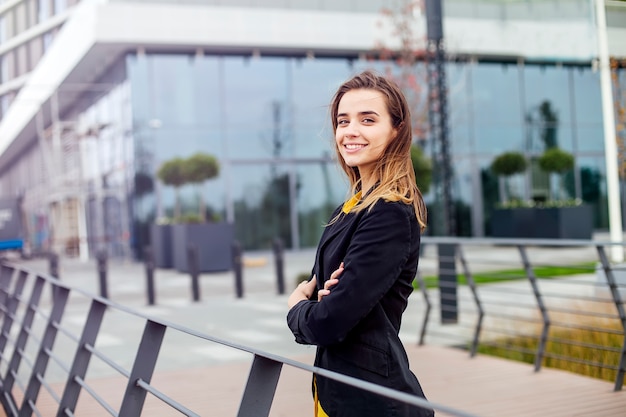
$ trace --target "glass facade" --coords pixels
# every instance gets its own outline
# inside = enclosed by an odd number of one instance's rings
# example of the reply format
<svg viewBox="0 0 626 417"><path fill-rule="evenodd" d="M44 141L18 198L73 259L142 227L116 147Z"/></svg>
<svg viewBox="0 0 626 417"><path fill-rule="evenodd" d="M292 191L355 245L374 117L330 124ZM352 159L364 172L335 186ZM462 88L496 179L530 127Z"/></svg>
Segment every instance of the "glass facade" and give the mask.
<svg viewBox="0 0 626 417"><path fill-rule="evenodd" d="M355 72L372 67L382 73L390 64L337 58L312 59L285 57L149 55L129 55L126 63L132 103L135 146L135 194L134 215L137 251L147 241L147 226L159 218L172 217L176 198L176 190L157 181L155 175L162 162L175 157L186 158L199 151L213 154L221 164L220 176L199 186L185 185L178 190L184 212L196 212L201 194L206 201L209 216L235 223L236 237L246 249L269 248L273 239L280 236L289 248L315 246L330 211L347 196L347 182L334 161L328 104L337 86ZM453 195L456 200L458 235L489 235L489 214L500 197L500 186L488 168L495 156L506 151L521 151L532 161L547 147L557 146L575 155L576 168L564 176L568 197L581 199L594 206L594 221L597 228L607 228L606 191L601 188L603 164L602 124L598 74L585 67L530 65L505 63L457 62L447 64L450 111L450 137L454 170ZM509 185L519 198L545 199L555 185L539 174L515 177ZM432 195L426 194L427 203L432 203Z"/></svg>

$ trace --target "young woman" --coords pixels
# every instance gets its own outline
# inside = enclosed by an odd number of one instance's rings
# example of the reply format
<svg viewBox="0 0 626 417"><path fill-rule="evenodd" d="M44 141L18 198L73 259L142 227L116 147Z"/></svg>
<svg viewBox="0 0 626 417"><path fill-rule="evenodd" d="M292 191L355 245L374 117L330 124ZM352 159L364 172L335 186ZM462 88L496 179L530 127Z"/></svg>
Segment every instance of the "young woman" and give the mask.
<svg viewBox="0 0 626 417"><path fill-rule="evenodd" d="M314 365L401 391L425 397L418 380L410 370L407 356L398 334L418 264L420 233L426 223L426 211L421 194L417 187L410 157L412 134L410 114L405 97L396 85L381 76L366 71L345 82L337 91L331 103L331 115L339 163L349 178L353 196L333 213L319 243L311 279L299 285L289 297L288 324L298 343L318 346ZM313 385L316 416L348 417L433 416L433 410L417 408L315 375Z"/></svg>

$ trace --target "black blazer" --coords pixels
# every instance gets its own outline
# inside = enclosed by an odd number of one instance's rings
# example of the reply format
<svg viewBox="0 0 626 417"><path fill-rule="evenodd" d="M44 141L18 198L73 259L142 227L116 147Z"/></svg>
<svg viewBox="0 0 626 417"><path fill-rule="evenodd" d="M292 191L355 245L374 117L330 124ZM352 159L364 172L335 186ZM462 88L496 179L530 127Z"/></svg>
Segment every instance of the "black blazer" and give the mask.
<svg viewBox="0 0 626 417"><path fill-rule="evenodd" d="M423 397L423 392L415 375L410 371L407 355L398 336L402 314L406 308L417 268L420 240L420 231L413 207L404 203L378 201L371 209L355 213L343 214L340 207L332 214L333 219L340 212L342 217L325 228L319 244L312 273L316 275L318 291L343 260L344 270L337 285L331 288L331 293L318 303L315 293L311 300L302 300L290 310L287 317L288 324L298 343L317 345L315 365L327 369ZM317 376L316 382L320 403L330 417L433 416L432 410L422 410Z"/></svg>

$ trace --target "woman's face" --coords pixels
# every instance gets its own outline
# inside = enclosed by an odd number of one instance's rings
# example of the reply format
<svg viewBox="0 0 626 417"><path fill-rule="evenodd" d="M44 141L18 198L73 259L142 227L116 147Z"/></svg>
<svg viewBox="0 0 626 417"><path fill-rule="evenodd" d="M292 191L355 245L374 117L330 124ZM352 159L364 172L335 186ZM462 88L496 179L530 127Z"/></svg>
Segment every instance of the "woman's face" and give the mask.
<svg viewBox="0 0 626 417"><path fill-rule="evenodd" d="M339 103L337 115L337 128L335 134L336 144L343 159L348 166L358 168L361 176L369 175L382 155L387 145L395 136L398 132L392 127L391 118L387 109L386 99L379 91L368 89L351 90L344 94Z"/></svg>

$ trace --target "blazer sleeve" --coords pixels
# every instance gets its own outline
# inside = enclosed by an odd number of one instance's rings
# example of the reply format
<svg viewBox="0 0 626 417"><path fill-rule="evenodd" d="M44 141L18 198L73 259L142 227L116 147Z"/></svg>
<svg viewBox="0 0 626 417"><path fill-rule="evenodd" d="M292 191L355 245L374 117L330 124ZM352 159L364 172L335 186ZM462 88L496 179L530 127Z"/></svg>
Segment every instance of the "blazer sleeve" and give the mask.
<svg viewBox="0 0 626 417"><path fill-rule="evenodd" d="M372 209L364 215L351 239L344 260L344 271L329 295L323 298L321 302L304 300L295 305L288 313L287 321L298 343L326 346L341 342L347 335L374 307L389 290L398 278L410 255L412 240L420 238L412 235L410 211L404 208L402 203L386 203L380 200Z"/></svg>

